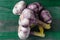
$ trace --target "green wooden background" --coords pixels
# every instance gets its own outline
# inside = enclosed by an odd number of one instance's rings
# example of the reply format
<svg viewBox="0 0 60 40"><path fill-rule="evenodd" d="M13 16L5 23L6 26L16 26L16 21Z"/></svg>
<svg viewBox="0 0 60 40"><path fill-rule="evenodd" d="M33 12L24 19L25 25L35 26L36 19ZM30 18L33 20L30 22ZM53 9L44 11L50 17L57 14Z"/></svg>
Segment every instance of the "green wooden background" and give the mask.
<svg viewBox="0 0 60 40"><path fill-rule="evenodd" d="M21 1L19 0L0 0L0 40L19 40L18 36L17 35L17 34L18 20L19 16L15 15L12 13L12 9L16 2ZM60 40L60 0L25 0L27 4L29 4L33 2L37 2L36 1L41 3L44 7L50 11L53 19L52 26L51 24L52 28L49 30L45 30L46 36L45 38L42 38L31 35L30 36L27 40Z"/></svg>

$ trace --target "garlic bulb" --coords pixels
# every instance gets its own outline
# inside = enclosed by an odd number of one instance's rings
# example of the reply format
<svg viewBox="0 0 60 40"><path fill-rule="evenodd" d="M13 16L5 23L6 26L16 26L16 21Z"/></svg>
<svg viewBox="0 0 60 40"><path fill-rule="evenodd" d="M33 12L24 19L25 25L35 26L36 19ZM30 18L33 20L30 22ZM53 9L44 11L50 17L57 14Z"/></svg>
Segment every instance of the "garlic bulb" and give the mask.
<svg viewBox="0 0 60 40"><path fill-rule="evenodd" d="M42 5L37 2L35 2L33 3L27 6L29 7L26 7L34 11L34 12L38 12L44 7L40 6Z"/></svg>
<svg viewBox="0 0 60 40"><path fill-rule="evenodd" d="M30 27L26 27L26 28L20 25L18 28L18 35L20 39L27 39L29 37L30 31Z"/></svg>
<svg viewBox="0 0 60 40"><path fill-rule="evenodd" d="M21 14L19 19L22 20L25 18L29 20L30 24L29 25L37 22L36 21L35 18L36 20L34 12L31 10L27 8L23 10L22 14Z"/></svg>
<svg viewBox="0 0 60 40"><path fill-rule="evenodd" d="M19 25L29 25L29 20L25 18L22 20L20 20L18 21Z"/></svg>
<svg viewBox="0 0 60 40"><path fill-rule="evenodd" d="M42 19L43 17L44 22L49 23L53 22L52 21L52 18L49 11L47 10L42 10L41 13Z"/></svg>
<svg viewBox="0 0 60 40"><path fill-rule="evenodd" d="M20 1L17 3L16 4L14 7L12 11L13 11L13 14L18 15L22 14L21 13L24 9L25 7L26 9L26 3L24 1Z"/></svg>

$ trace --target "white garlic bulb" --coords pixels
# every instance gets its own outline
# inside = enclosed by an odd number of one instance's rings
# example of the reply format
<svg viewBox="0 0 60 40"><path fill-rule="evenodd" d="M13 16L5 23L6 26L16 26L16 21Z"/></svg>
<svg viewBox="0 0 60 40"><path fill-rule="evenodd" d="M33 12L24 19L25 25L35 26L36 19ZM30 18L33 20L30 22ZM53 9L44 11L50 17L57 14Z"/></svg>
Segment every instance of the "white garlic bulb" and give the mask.
<svg viewBox="0 0 60 40"><path fill-rule="evenodd" d="M14 7L12 11L13 11L13 14L18 15L22 14L21 13L24 9L25 7L26 9L26 3L24 1L20 1L17 3L16 4Z"/></svg>
<svg viewBox="0 0 60 40"><path fill-rule="evenodd" d="M24 39L23 40L28 38L30 33L30 27L26 27L26 28L20 25L18 28L18 35L20 39Z"/></svg>
<svg viewBox="0 0 60 40"><path fill-rule="evenodd" d="M29 20L25 18L22 20L19 19L18 24L21 25L29 25Z"/></svg>

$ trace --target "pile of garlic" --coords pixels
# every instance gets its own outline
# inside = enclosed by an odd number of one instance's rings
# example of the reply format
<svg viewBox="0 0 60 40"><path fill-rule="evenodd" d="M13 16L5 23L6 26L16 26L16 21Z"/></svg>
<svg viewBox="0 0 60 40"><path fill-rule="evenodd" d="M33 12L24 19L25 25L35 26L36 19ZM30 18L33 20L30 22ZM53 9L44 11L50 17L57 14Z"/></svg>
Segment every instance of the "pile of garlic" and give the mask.
<svg viewBox="0 0 60 40"><path fill-rule="evenodd" d="M27 39L29 37L30 31L30 26L33 24L37 24L39 22L35 19L38 19L39 21L40 17L41 17L44 22L47 23L51 23L52 22L51 17L51 16L48 10L45 9L42 5L37 2L31 3L33 4L26 5L25 1L20 1L17 3L16 4L13 9L12 12L13 10L13 14L17 15L21 15L19 17L18 25L19 23L18 31L18 35L20 39Z"/></svg>

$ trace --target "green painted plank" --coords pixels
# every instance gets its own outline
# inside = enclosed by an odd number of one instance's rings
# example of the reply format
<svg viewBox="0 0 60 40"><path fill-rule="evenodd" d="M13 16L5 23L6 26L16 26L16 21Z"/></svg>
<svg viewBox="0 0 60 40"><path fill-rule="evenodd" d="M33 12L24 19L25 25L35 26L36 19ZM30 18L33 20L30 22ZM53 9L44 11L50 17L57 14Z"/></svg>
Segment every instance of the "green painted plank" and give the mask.
<svg viewBox="0 0 60 40"><path fill-rule="evenodd" d="M44 38L39 37L31 35L30 36L28 39L60 39L60 34L59 36L60 32L57 32L57 33L53 31L51 32L44 32L46 33L46 37ZM4 38L2 39L9 39L7 38L12 39L14 38L15 39L19 39L17 33L18 32L0 32L0 39Z"/></svg>
<svg viewBox="0 0 60 40"><path fill-rule="evenodd" d="M17 31L18 26L18 22L13 20L11 21L0 21L0 32L10 32L8 31L12 32ZM55 21L54 19L51 26L52 26L51 32L52 31L60 31L60 20L55 19Z"/></svg>
<svg viewBox="0 0 60 40"><path fill-rule="evenodd" d="M60 0L28 0L30 1L26 0L25 0L28 4L34 2L39 2L45 6L47 7L50 6L60 6Z"/></svg>
<svg viewBox="0 0 60 40"><path fill-rule="evenodd" d="M10 11L12 10L8 11L6 9L0 8L0 20L18 20L19 16L15 15ZM59 21L60 17L60 7L46 7L50 12L52 16L53 19L58 19ZM5 11L2 11L3 10Z"/></svg>
<svg viewBox="0 0 60 40"><path fill-rule="evenodd" d="M29 4L33 2L37 2L36 1L41 3L42 5L46 7L55 6L60 6L60 0L28 0L30 1L26 0L25 0L27 4L28 3ZM13 7L16 3L17 2L21 0L0 0L0 7L9 8L7 9L12 9Z"/></svg>
<svg viewBox="0 0 60 40"><path fill-rule="evenodd" d="M17 32L0 32L0 38L12 38L16 39L18 36L17 37Z"/></svg>

